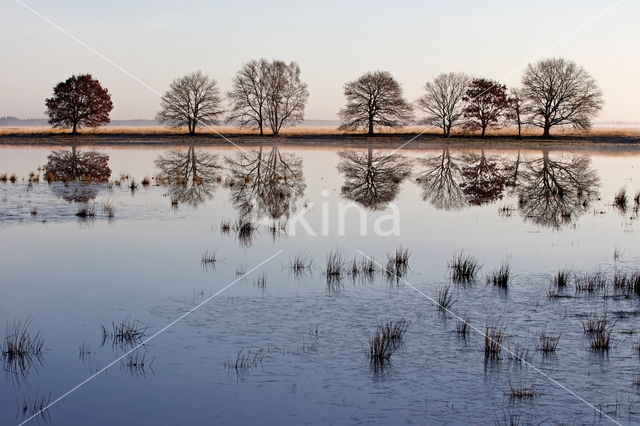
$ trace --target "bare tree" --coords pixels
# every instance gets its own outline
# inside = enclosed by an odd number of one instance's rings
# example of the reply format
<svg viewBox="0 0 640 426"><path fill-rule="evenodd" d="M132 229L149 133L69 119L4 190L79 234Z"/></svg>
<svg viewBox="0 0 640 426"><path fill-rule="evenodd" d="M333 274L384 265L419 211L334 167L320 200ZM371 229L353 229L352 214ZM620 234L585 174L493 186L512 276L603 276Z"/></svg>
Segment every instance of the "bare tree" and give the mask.
<svg viewBox="0 0 640 426"><path fill-rule="evenodd" d="M218 124L218 117L222 114L220 93L216 81L200 71L196 71L173 81L169 89L161 98L161 110L157 115L157 120L173 127L187 127L189 134L195 134L197 126Z"/></svg>
<svg viewBox="0 0 640 426"><path fill-rule="evenodd" d="M481 137L485 137L486 129L491 125L495 125L500 119L507 106L507 99L506 86L495 81L482 78L472 79L463 98L466 104L464 115L469 121L469 125L473 128L481 128Z"/></svg>
<svg viewBox="0 0 640 426"><path fill-rule="evenodd" d="M412 107L403 97L402 88L389 72L383 71L376 71L366 73L356 80L344 84L344 94L347 99L347 104L339 113L342 123L339 129L346 130L365 129L369 135L374 135L374 126L397 127L405 125L412 117Z"/></svg>
<svg viewBox="0 0 640 426"><path fill-rule="evenodd" d="M264 150L262 145L255 151L242 150L237 152L233 157L226 157L225 160L229 168L228 182L232 203L241 218L253 217L258 220L266 217L275 220L283 218L287 220L296 209L296 202L304 193L306 186L304 180L302 159L293 153L280 152L279 146L275 145L269 150Z"/></svg>
<svg viewBox="0 0 640 426"><path fill-rule="evenodd" d="M521 176L521 181L517 189L521 214L526 218L540 225L557 228L564 224L570 223L589 209L589 203L598 197L599 178L596 171L591 168L590 159L586 156L575 156L568 158L563 157L555 158L550 157L548 149L544 149L542 158L526 161Z"/></svg>
<svg viewBox="0 0 640 426"><path fill-rule="evenodd" d="M493 202L502 198L506 182L506 179L496 158L486 156L483 148L479 154L474 153L465 155L463 158L466 164L462 166L461 170L464 180L461 187L468 200L469 204L474 205L481 205Z"/></svg>
<svg viewBox="0 0 640 426"><path fill-rule="evenodd" d="M521 138L522 136L522 127L524 123L526 111L524 103L524 99L522 93L520 89L511 89L508 98L506 110L505 115L506 120L510 121L517 125L518 133L518 137Z"/></svg>
<svg viewBox="0 0 640 426"><path fill-rule="evenodd" d="M191 206L196 207L211 199L215 190L222 167L219 166L217 156L211 153L197 150L192 144L185 150L171 150L158 157L155 161L156 166L161 170L157 178L159 183L169 186L169 192L172 202L186 203Z"/></svg>
<svg viewBox="0 0 640 426"><path fill-rule="evenodd" d="M227 96L230 101L231 109L229 113L228 120L238 122L240 126L257 128L262 136L264 133L264 128L266 121L266 103L268 95L267 89L267 85L270 63L265 59L252 60L243 65L236 75L233 80L232 90L228 92Z"/></svg>
<svg viewBox="0 0 640 426"><path fill-rule="evenodd" d="M111 97L106 88L102 87L99 81L95 79L89 74L69 77L66 81L57 84L54 88L53 96L45 100L49 122L53 127L60 128L68 127L72 128L72 134L76 134L78 129L82 127L97 127L110 122L109 114L113 108Z"/></svg>
<svg viewBox="0 0 640 426"><path fill-rule="evenodd" d="M543 137L550 137L550 131L553 126L565 126L569 125L579 129L590 129L592 119L601 110L603 103L602 94L594 78L574 62L559 58L551 58L542 60L534 64L529 64L524 74L522 82L523 88L523 94L530 113L530 121L532 125L543 128Z"/></svg>
<svg viewBox="0 0 640 426"><path fill-rule="evenodd" d="M300 78L300 68L298 64L294 62L287 64L283 61L275 60L270 63L268 67L266 87L267 95L265 106L267 121L272 131L273 135L278 135L283 125L294 125L302 121L304 117L304 110L308 96L307 85Z"/></svg>
<svg viewBox="0 0 640 426"><path fill-rule="evenodd" d="M429 201L436 209L451 210L460 209L466 205L465 195L462 189L461 183L463 179L461 169L457 162L459 159L451 155L448 147L444 147L440 155L428 157L420 160L423 170L419 172L416 181L423 191L422 196L424 201Z"/></svg>
<svg viewBox="0 0 640 426"><path fill-rule="evenodd" d="M442 128L444 137L449 137L451 129L456 122L462 117L464 110L465 104L463 99L466 93L470 79L466 74L460 73L444 73L435 77L434 80L425 84L425 94L417 100L418 107L428 115L421 121L426 124Z"/></svg>
<svg viewBox="0 0 640 426"><path fill-rule="evenodd" d="M399 192L401 183L410 176L412 167L411 161L404 156L394 153L389 154L381 153L374 153L371 146L365 151L342 151L338 153L342 159L337 167L340 172L344 174L344 182L341 189L342 196L363 206L373 211L385 209L390 202L394 200Z"/></svg>

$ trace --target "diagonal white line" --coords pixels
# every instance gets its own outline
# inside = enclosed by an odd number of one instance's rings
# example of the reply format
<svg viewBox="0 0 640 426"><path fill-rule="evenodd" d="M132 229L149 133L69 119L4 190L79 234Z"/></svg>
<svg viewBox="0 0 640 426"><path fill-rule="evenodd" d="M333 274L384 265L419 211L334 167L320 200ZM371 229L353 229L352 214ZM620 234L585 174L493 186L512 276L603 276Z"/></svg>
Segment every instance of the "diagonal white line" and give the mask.
<svg viewBox="0 0 640 426"><path fill-rule="evenodd" d="M499 342L488 336L482 331L448 308L439 304L437 301L410 283L403 278L387 268L360 250L355 250L361 255L374 263L388 273L394 276L404 284L418 293L436 306L444 310L455 318L468 324L469 328L485 338L490 340L515 358L521 361L556 385L570 394L594 410L599 414L610 420L617 425L621 426L623 425L614 419L585 399L528 361L519 356L508 348L504 346Z"/></svg>
<svg viewBox="0 0 640 426"><path fill-rule="evenodd" d="M200 308L250 274L283 252L280 250L255 266L241 276L237 278L215 293L210 296L169 323L144 340L133 348L105 366L78 384L73 387L63 394L28 418L21 422L18 426L22 426L38 416L95 378L133 352L134 352L156 337L164 332Z"/></svg>

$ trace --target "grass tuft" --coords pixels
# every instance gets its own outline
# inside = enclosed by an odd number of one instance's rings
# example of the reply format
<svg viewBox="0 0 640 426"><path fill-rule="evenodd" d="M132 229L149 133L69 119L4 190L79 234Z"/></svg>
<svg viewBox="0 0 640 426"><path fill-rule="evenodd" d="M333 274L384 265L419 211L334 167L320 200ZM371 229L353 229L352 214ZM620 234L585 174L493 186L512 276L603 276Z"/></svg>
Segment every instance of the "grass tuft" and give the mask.
<svg viewBox="0 0 640 426"><path fill-rule="evenodd" d="M505 260L498 269L490 273L487 277L487 283L492 284L497 287L505 289L508 288L511 272L511 267L509 263Z"/></svg>
<svg viewBox="0 0 640 426"><path fill-rule="evenodd" d="M449 267L451 271L451 277L455 282L466 283L470 282L475 279L475 277L480 267L477 259L462 252L455 254L449 263Z"/></svg>

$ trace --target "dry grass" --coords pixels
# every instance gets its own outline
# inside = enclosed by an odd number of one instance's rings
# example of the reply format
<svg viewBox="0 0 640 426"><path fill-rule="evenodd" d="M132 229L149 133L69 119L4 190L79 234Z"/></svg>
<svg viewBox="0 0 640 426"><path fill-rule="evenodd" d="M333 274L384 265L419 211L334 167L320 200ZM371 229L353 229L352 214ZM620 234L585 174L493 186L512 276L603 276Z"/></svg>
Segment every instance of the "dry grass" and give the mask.
<svg viewBox="0 0 640 426"><path fill-rule="evenodd" d="M555 353L558 343L560 339L560 336L551 336L546 334L544 330L540 334L539 340L539 344L538 348L544 355L548 354Z"/></svg>
<svg viewBox="0 0 640 426"><path fill-rule="evenodd" d="M182 135L187 133L186 128L173 128L158 125L154 126L110 126L80 129L80 135L106 135L129 134ZM587 136L640 137L640 129L636 128L602 127L597 127L586 131L581 131L570 128L554 128L551 133L555 136L569 136L582 137ZM332 125L308 125L304 126L282 128L280 133L282 136L328 134L362 134L362 132L345 132ZM44 135L48 134L59 135L66 135L70 133L69 129L55 129L48 126L38 126L8 127L0 127L0 135ZM227 135L258 135L259 131L240 127L228 125L224 126L201 127L196 131L199 135L216 135L220 133ZM423 132L427 134L440 135L441 129L431 126L423 126L411 125L396 129L376 129L380 134L391 133L397 134L402 133L409 134ZM487 129L487 136L511 136L516 137L517 131L513 126L506 126L498 129ZM458 127L452 130L452 137L459 136L470 136L479 135L479 132ZM541 129L533 127L523 127L522 136L541 136Z"/></svg>
<svg viewBox="0 0 640 426"><path fill-rule="evenodd" d="M453 296L451 288L448 285L439 291L437 297L438 310L441 312L446 312L454 305L456 301Z"/></svg>
<svg viewBox="0 0 640 426"><path fill-rule="evenodd" d="M496 360L500 359L502 344L505 334L504 328L500 322L501 321L491 321L485 326L484 339L485 346L484 348L485 360Z"/></svg>
<svg viewBox="0 0 640 426"><path fill-rule="evenodd" d="M511 271L511 267L509 263L505 260L498 269L494 271L487 275L487 282L496 286L504 289L508 288L510 277Z"/></svg>
<svg viewBox="0 0 640 426"><path fill-rule="evenodd" d="M539 395L534 386L528 387L521 384L521 385L514 386L510 381L509 383L509 389L507 393L510 398L514 399L533 398Z"/></svg>

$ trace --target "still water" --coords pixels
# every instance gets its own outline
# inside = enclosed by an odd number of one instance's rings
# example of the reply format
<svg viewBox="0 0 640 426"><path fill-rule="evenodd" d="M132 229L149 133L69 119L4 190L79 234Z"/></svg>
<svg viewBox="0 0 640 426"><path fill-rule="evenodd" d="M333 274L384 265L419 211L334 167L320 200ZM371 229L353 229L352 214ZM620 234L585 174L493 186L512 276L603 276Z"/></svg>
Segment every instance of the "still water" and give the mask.
<svg viewBox="0 0 640 426"><path fill-rule="evenodd" d="M351 424L355 423L488 424L516 418L522 424L640 423L640 387L634 384L640 374L639 332L640 296L612 288L613 274L640 271L636 193L640 188L640 150L488 149L439 148L397 151L363 147L351 149L263 145L236 149L224 147L0 147L0 178L6 172L8 181L0 183L0 324L10 326L15 320L28 321L31 334L39 332L44 344L42 353L19 365L3 356L4 371L0 391L0 424L18 424L87 379L95 376L29 422L59 425L178 424ZM381 321L403 318L410 322L402 346L382 368L373 368L367 357L370 334ZM513 361L504 350L498 360L485 361L484 336L472 330L466 339L457 333L458 316L466 315L479 332L489 323L500 323L505 331L504 348L528 348L527 362ZM614 326L609 351L593 351L582 325L588 315L606 313ZM562 292L553 286L553 275L563 268L576 275L599 272L608 278L607 286L589 292L575 291L573 279ZM481 268L475 280L464 285L451 282L449 261L461 251L478 259ZM388 254L401 245L410 249L409 270L399 279L383 272ZM109 329L126 320L144 334L125 345L109 337ZM339 250L346 260L345 271L338 279L327 279L324 262L331 250ZM485 277L504 262L511 264L512 276L507 290L487 284ZM371 277L348 274L352 260L361 261L364 254L375 259L378 269ZM439 312L433 300L448 285L455 300L450 312ZM538 349L541 333L560 337L556 351L546 355ZM534 398L511 398L508 384L535 388ZM300 252L313 264L296 273L289 264ZM614 205L614 198L624 187L627 205Z"/></svg>

